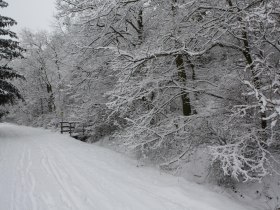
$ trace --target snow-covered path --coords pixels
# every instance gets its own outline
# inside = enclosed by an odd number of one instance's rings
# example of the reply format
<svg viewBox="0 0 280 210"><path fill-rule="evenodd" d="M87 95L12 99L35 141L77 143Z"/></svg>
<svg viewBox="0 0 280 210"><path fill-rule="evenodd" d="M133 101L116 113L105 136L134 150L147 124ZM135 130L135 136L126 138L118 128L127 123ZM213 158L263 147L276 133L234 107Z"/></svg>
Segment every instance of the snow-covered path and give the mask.
<svg viewBox="0 0 280 210"><path fill-rule="evenodd" d="M89 145L49 131L0 123L0 210L62 210L66 209L81 210L139 210L209 210L241 210L249 209L237 203L222 195L210 191L203 187L193 183L161 173L151 168L136 168L136 162L119 154L97 146Z"/></svg>

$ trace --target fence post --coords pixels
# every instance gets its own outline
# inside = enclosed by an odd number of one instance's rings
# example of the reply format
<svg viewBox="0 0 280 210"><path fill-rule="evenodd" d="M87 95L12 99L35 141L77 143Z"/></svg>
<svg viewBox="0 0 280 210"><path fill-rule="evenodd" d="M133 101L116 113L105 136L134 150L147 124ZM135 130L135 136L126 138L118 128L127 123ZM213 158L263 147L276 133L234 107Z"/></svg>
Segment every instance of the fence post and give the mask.
<svg viewBox="0 0 280 210"><path fill-rule="evenodd" d="M63 124L64 123L60 122L61 132L62 135L63 133Z"/></svg>
<svg viewBox="0 0 280 210"><path fill-rule="evenodd" d="M71 137L72 135L72 124L73 123L69 122L69 133Z"/></svg>

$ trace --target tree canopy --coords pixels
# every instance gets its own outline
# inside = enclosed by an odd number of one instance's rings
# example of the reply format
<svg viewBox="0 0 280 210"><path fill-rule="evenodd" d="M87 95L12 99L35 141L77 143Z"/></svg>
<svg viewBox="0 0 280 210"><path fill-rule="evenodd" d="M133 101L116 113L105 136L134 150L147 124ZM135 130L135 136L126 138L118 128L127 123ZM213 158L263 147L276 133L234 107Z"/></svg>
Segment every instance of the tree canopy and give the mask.
<svg viewBox="0 0 280 210"><path fill-rule="evenodd" d="M24 107L30 121L50 125L54 120L64 119L88 123L87 131L92 139L99 139L105 135L110 135L119 145L135 151L140 159L148 159L158 164L163 168L175 168L187 162L191 155L202 148L206 150L212 166L221 174L232 177L236 180L249 181L261 180L272 171L275 158L275 152L279 152L280 144L280 101L279 94L280 78L279 74L280 42L280 4L278 0L234 0L196 0L106 0L102 1L92 0L57 0L57 27L53 34L24 32L23 45L28 49L25 60L20 64L24 69L28 81L22 88L29 103ZM27 117L22 115L22 121L26 122Z"/></svg>
<svg viewBox="0 0 280 210"><path fill-rule="evenodd" d="M11 18L3 16L0 16L0 73L0 105L8 104L8 103L12 104L16 99L21 99L22 97L17 87L14 86L10 81L15 78L23 78L23 76L19 74L8 65L10 61L16 58L22 57L21 52L24 50L19 46L19 42L16 41L17 37L16 33L12 32L10 29L10 27L16 24L16 21ZM3 8L7 7L9 4L1 0L0 3L0 7Z"/></svg>

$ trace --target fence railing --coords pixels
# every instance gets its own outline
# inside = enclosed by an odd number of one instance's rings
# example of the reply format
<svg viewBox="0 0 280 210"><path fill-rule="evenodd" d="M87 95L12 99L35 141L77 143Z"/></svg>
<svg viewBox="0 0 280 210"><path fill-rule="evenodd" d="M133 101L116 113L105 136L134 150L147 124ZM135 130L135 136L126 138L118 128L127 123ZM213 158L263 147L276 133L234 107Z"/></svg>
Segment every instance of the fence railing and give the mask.
<svg viewBox="0 0 280 210"><path fill-rule="evenodd" d="M63 121L61 122L60 123L60 130L61 134L65 133L69 133L71 137L73 137L77 139L79 139L83 141L86 137L86 126L83 122L82 124L79 122L73 122Z"/></svg>
<svg viewBox="0 0 280 210"><path fill-rule="evenodd" d="M60 122L61 134L65 133L69 133L70 135L71 137L74 131L76 126L76 122Z"/></svg>

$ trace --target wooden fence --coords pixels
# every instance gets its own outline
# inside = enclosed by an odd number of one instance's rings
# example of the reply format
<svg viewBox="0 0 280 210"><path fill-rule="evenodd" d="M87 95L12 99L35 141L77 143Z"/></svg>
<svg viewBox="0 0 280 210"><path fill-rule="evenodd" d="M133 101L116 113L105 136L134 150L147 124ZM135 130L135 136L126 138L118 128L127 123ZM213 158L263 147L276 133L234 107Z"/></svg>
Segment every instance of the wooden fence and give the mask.
<svg viewBox="0 0 280 210"><path fill-rule="evenodd" d="M62 121L64 122L60 122L60 129L61 134L65 133L69 133L71 137L84 141L86 138L86 133L85 124L82 124L78 122L74 122Z"/></svg>

